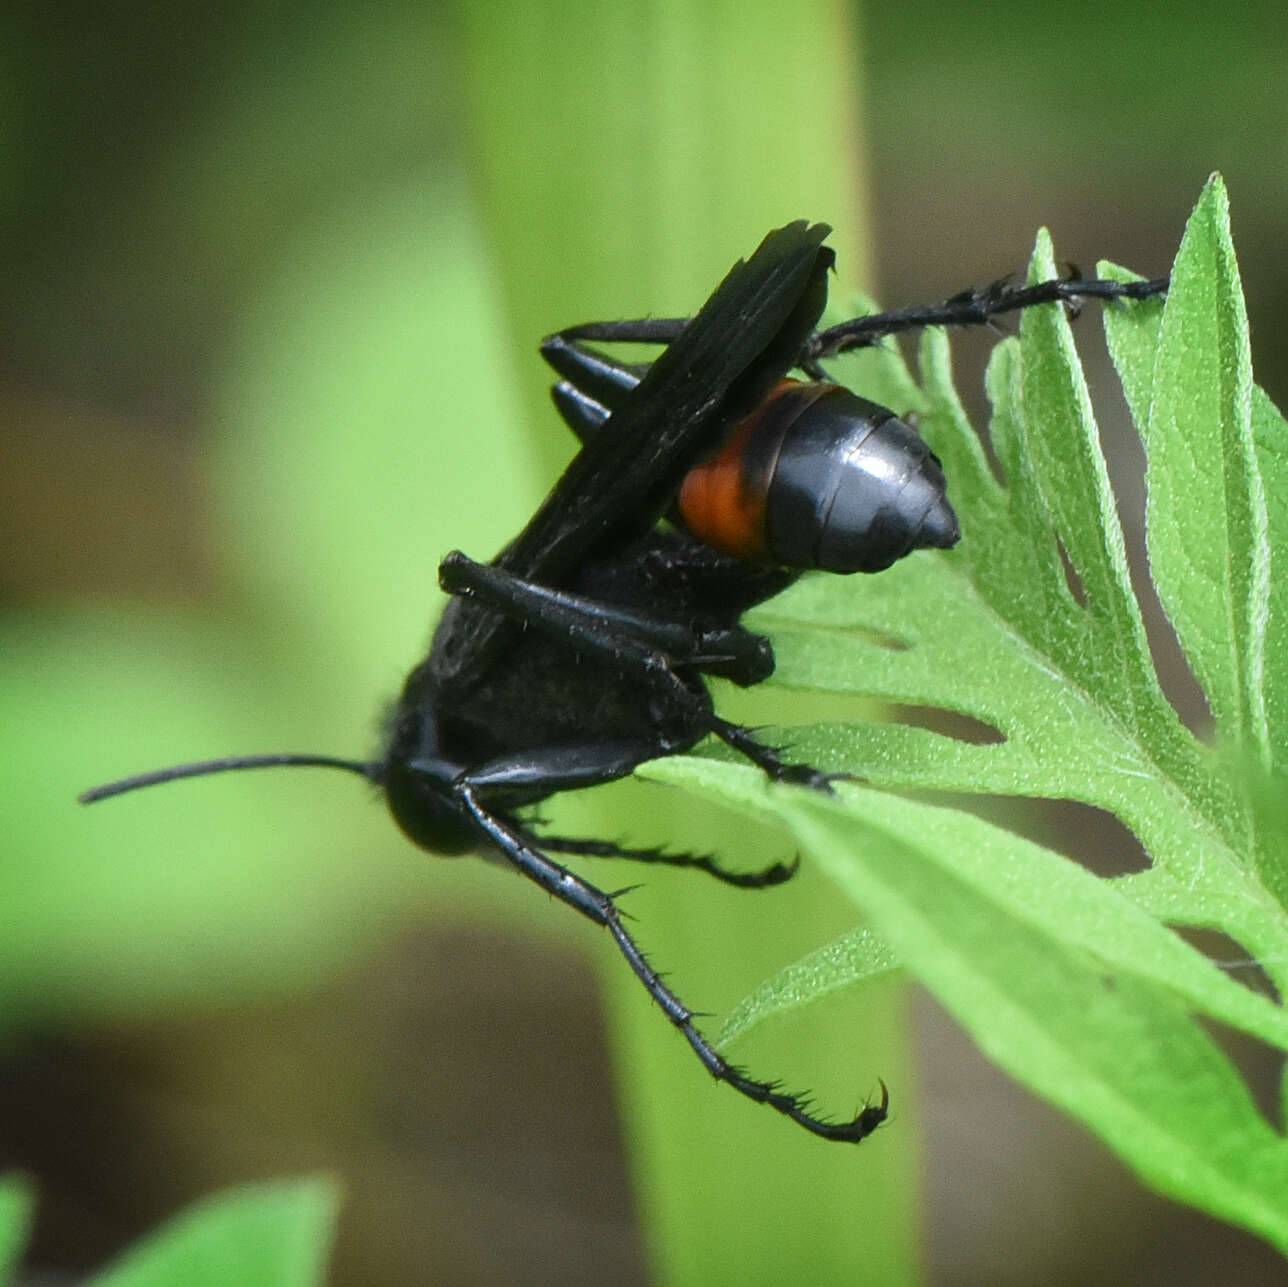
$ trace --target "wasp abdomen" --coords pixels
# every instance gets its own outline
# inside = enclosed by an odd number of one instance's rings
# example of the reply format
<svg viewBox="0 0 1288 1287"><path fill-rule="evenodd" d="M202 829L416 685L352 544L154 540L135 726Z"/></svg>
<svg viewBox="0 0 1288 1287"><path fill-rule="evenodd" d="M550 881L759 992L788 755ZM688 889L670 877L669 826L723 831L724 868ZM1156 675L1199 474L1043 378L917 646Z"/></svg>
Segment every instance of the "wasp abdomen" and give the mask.
<svg viewBox="0 0 1288 1287"><path fill-rule="evenodd" d="M958 539L958 521L946 497L946 484L940 463L914 429L887 409L834 384L783 380L757 411L738 424L719 450L688 473L680 490L677 507L686 526L701 540L727 553L793 568L825 570L840 573L881 571L915 548L950 548Z"/></svg>

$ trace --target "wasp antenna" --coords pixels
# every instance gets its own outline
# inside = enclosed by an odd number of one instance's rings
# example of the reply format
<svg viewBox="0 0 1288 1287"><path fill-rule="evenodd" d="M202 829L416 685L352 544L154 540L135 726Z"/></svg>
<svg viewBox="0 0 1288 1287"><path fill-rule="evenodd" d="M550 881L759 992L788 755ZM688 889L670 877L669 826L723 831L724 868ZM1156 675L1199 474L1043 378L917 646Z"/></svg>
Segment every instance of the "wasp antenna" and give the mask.
<svg viewBox="0 0 1288 1287"><path fill-rule="evenodd" d="M380 782L380 762L361 762L320 755L291 754L286 753L228 757L173 766L125 778L90 789L77 797L80 803L87 804L145 787L187 778L237 770L284 766L327 767L349 771L374 782Z"/></svg>

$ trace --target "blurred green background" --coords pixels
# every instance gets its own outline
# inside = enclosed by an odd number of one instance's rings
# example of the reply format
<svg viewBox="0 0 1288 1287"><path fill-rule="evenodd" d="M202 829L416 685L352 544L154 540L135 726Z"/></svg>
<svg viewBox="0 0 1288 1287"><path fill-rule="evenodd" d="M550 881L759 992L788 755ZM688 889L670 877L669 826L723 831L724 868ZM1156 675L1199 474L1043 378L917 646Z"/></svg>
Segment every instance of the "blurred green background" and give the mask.
<svg viewBox="0 0 1288 1287"><path fill-rule="evenodd" d="M213 7L73 6L0 14L0 822L0 1162L33 1173L41 1193L32 1267L82 1272L197 1195L239 1179L329 1169L346 1193L332 1280L338 1284L687 1282L1180 1283L1267 1281L1283 1267L1252 1239L1146 1195L1092 1140L1003 1082L926 1001L886 985L797 1016L733 1053L845 1113L884 1077L897 1097L892 1123L857 1151L826 1147L712 1085L597 934L505 871L478 861L440 862L409 849L357 782L303 770L187 783L80 810L76 792L124 773L217 754L285 749L362 756L439 611L436 560L453 546L486 559L514 532L570 454L534 344L544 332L584 319L688 312L771 225L803 215L835 224L841 282L903 305L1023 269L1038 224L1051 226L1060 255L1088 268L1101 256L1161 274L1207 173L1227 175L1261 382L1284 402L1288 122L1281 96L1288 35L1279 6L1250 4L1216 19L1208 6L872 6L703 3L306 6L297 2ZM657 872L629 902L642 941L691 1004L720 1014L763 979L848 926L821 878L807 871L788 888L756 897ZM782 854L773 836L630 782L551 807L561 827L718 848L748 865ZM1115 391L1101 381L1129 529L1138 520L1140 462ZM1103 870L1132 843L1099 818L1067 813L1038 822L1048 843L1075 829ZM983 340L958 344L965 393L976 399Z"/></svg>

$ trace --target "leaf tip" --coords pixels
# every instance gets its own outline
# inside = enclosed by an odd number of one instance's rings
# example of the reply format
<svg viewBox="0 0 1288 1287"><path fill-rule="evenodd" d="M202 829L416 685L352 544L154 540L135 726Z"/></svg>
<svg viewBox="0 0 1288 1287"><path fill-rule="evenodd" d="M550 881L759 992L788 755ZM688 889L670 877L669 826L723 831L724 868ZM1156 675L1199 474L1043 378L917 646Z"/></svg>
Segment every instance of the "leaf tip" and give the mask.
<svg viewBox="0 0 1288 1287"><path fill-rule="evenodd" d="M1033 252L1030 261L1030 273L1029 280L1034 282L1048 280L1058 275L1055 263L1053 240L1048 229L1043 226L1038 229Z"/></svg>
<svg viewBox="0 0 1288 1287"><path fill-rule="evenodd" d="M1223 177L1219 171L1214 171L1207 180L1196 204L1190 222L1197 223L1201 218L1213 228L1221 230L1224 237L1228 240L1230 215L1228 190Z"/></svg>

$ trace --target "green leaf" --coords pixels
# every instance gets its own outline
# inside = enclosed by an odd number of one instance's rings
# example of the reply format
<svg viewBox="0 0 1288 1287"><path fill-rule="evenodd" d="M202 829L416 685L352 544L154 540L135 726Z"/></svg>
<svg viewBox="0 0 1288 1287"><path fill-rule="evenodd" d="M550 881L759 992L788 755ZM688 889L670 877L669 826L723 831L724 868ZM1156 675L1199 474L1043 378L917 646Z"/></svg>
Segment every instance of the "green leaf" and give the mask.
<svg viewBox="0 0 1288 1287"><path fill-rule="evenodd" d="M746 998L732 1010L721 1030L718 1041L722 1045L733 1041L761 1021L774 1015L788 1012L837 991L897 970L900 960L890 944L866 926L860 926L783 970Z"/></svg>
<svg viewBox="0 0 1288 1287"><path fill-rule="evenodd" d="M1175 266L1158 349L1150 411L1142 425L1147 453L1148 533L1151 569L1158 591L1188 658L1207 695L1218 729L1232 744L1268 754L1269 732L1266 708L1265 644L1270 563L1266 506L1255 450L1251 419L1252 376L1248 326L1228 224L1228 199L1218 178L1208 186L1188 226Z"/></svg>
<svg viewBox="0 0 1288 1287"><path fill-rule="evenodd" d="M724 801L764 810L768 806L853 900L867 909L899 956L1000 1065L1101 1134L1154 1188L1248 1226L1288 1250L1288 1146L1260 1113L1238 1073L1192 1012L1232 1020L1288 1049L1288 1028L1281 1007L1241 987L1154 920L1076 864L967 814L843 787L843 801L767 788L742 767L666 763L650 775L696 782Z"/></svg>
<svg viewBox="0 0 1288 1287"><path fill-rule="evenodd" d="M125 1254L121 1260L93 1279L95 1287L304 1287L322 1283L334 1226L338 1198L332 1182L316 1178L251 1185L218 1195L195 1205Z"/></svg>
<svg viewBox="0 0 1288 1287"><path fill-rule="evenodd" d="M687 781L730 805L783 824L870 921L774 976L736 1010L729 1036L891 968L888 947L1011 1074L1088 1125L1153 1187L1251 1229L1288 1251L1288 1143L1259 1113L1248 1087L1203 1026L1213 1022L1288 1052L1288 1021L1280 1004L1244 986L1175 934L1177 925L1219 929L1262 965L1281 997L1288 988L1288 919L1283 904L1288 825L1280 764L1288 657L1274 630L1288 593L1272 573L1271 550L1288 528L1288 426L1251 381L1246 327L1220 180L1211 182L1189 222L1168 298L1105 305L1111 352L1148 452L1150 558L1163 602L1210 701L1221 743L1213 749L1186 730L1160 689L1146 639L1091 403L1063 308L1027 309L1017 338L999 344L989 365L990 436L1004 479L991 472L953 388L945 336L927 332L920 349L919 425L944 462L964 533L958 550L920 553L876 579L807 578L753 614L750 624L774 637L779 682L820 693L872 698L969 717L979 730L962 736L904 723L826 723L792 731L793 757L882 787L1079 801L1114 814L1140 839L1149 869L1104 881L1066 858L975 816L924 801L841 787L838 801L764 789L754 773L691 763L649 766L649 775ZM839 376L900 387L899 355L886 349L858 368L837 362ZM1031 279L1057 276L1054 251L1040 233Z"/></svg>
<svg viewBox="0 0 1288 1287"><path fill-rule="evenodd" d="M329 1179L313 1178L243 1186L200 1202L139 1243L91 1281L98 1287L306 1287L322 1283L335 1223L339 1195ZM30 1230L34 1200L30 1185L19 1176L0 1179L0 1282L10 1282Z"/></svg>
<svg viewBox="0 0 1288 1287"><path fill-rule="evenodd" d="M1269 550L1288 551L1288 423L1259 386L1252 389L1251 421L1256 458L1266 504L1266 529ZM1272 562L1268 598L1268 611L1264 634L1264 652L1266 711L1269 727L1271 763L1280 770L1288 763L1288 687L1281 680L1288 671L1288 576L1276 574Z"/></svg>
<svg viewBox="0 0 1288 1287"><path fill-rule="evenodd" d="M13 1280L19 1260L30 1233L34 1196L27 1181L21 1176L9 1175L0 1180L0 1283L6 1284Z"/></svg>

